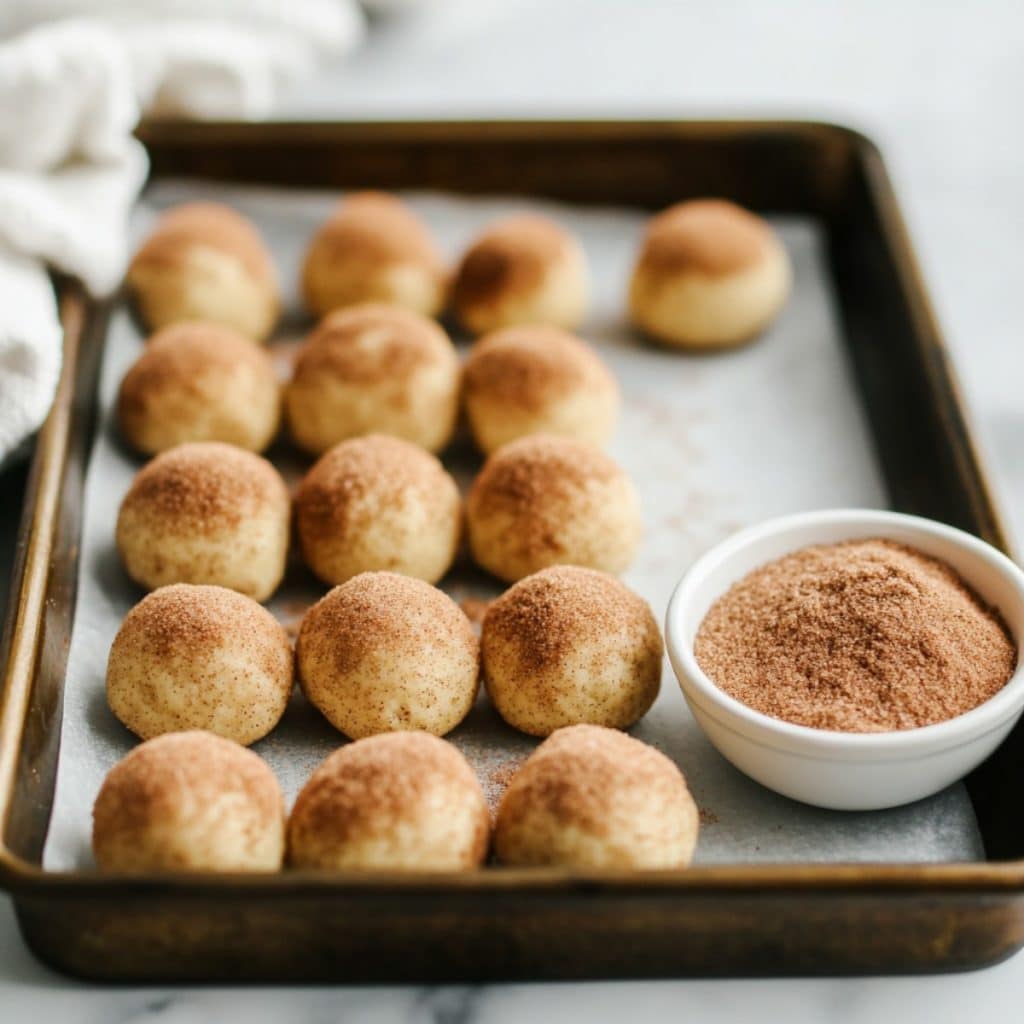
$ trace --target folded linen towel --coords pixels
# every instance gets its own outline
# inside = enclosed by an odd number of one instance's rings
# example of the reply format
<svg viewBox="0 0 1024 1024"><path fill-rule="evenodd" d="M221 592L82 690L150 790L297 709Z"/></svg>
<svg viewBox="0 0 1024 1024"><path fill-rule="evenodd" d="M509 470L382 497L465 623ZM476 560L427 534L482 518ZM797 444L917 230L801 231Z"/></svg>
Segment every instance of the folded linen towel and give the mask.
<svg viewBox="0 0 1024 1024"><path fill-rule="evenodd" d="M254 118L269 114L277 88L326 57L345 54L362 36L362 14L352 0L34 0L0 10L0 35L21 32L0 45L0 309L0 465L9 460L41 424L52 401L60 369L61 332L48 270L57 269L79 278L95 296L107 295L120 281L127 258L127 217L147 174L146 154L132 134L142 110L198 117Z"/></svg>

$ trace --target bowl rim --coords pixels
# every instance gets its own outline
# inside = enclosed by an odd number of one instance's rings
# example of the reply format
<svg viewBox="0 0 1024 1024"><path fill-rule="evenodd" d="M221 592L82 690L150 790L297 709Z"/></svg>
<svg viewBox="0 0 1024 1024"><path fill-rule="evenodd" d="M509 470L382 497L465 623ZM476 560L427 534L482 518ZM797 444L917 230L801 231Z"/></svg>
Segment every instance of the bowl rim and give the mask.
<svg viewBox="0 0 1024 1024"><path fill-rule="evenodd" d="M701 669L683 630L683 619L707 575L722 563L765 538L829 526L850 526L850 540L871 536L886 537L887 526L948 542L1002 576L1016 593L1024 618L1024 572L1007 555L972 534L933 520L905 513L868 509L844 508L806 512L774 518L738 531L708 550L691 565L674 589L666 611L665 638L670 662L687 700L697 704L723 726L765 746L808 757L852 760L896 760L924 756L968 743L996 729L1024 708L1024 636L1010 631L1017 648L1017 662L1012 675L1000 691L975 708L945 721L908 729L866 733L826 730L780 720L754 709L721 690ZM823 542L809 537L795 541L791 551ZM974 586L970 572L961 574L969 585Z"/></svg>

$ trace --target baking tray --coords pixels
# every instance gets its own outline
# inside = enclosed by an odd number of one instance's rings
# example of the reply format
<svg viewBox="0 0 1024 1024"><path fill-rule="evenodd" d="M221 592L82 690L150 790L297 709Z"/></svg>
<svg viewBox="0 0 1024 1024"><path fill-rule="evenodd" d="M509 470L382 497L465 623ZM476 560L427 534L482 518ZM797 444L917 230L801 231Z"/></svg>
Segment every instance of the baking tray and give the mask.
<svg viewBox="0 0 1024 1024"><path fill-rule="evenodd" d="M95 380L108 314L67 281L61 286L67 357L57 401L41 437L29 486L5 645L5 680L0 719L0 877L11 891L25 939L46 962L87 977L126 980L444 980L849 972L961 969L993 962L1024 944L1024 837L1016 824L1014 783L1024 747L1020 728L967 783L988 860L962 864L706 865L683 872L624 874L502 869L461 876L336 878L299 873L270 877L104 878L92 872L45 872L40 866L54 792L64 674L73 611L84 474L96 414ZM484 195L507 194L655 209L687 196L718 194L767 212L813 217L822 227L842 328L892 506L951 523L1007 547L881 160L868 140L843 128L807 123L547 123L155 126L144 129L155 176L309 187L413 189Z"/></svg>

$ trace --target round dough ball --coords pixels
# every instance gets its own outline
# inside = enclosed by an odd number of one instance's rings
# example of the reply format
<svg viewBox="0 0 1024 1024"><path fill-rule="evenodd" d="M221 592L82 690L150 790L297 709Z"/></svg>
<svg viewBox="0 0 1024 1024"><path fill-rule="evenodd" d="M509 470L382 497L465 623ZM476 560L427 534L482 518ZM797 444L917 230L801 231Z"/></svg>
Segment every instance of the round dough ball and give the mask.
<svg viewBox="0 0 1024 1024"><path fill-rule="evenodd" d="M579 243L556 223L543 216L523 214L506 218L494 224L481 235L466 253L458 269L453 288L453 307L460 322L470 333L483 334L503 327L522 324L546 324L572 330L579 326L586 313L589 287L585 256Z"/></svg>
<svg viewBox="0 0 1024 1024"><path fill-rule="evenodd" d="M459 363L453 344L439 325L413 312L375 304L368 304L332 313L316 328L300 351L285 398L291 434L300 447L317 455L345 439L375 432L396 436L435 452L446 446L453 433L458 413Z"/></svg>
<svg viewBox="0 0 1024 1024"><path fill-rule="evenodd" d="M601 572L574 566L556 566L520 580L489 606L482 625L482 656L485 684L491 701L506 723L530 735L546 736L563 727L583 723L619 728L631 726L650 709L660 689L663 649L660 630L648 604L617 579Z"/></svg>
<svg viewBox="0 0 1024 1024"><path fill-rule="evenodd" d="M699 826L698 810L676 765L659 751L619 731L592 725L578 725L561 729L543 742L514 776L499 805L494 836L497 858L505 864L527 866L556 866L593 869L636 869L647 870L681 868L690 864L697 841Z"/></svg>
<svg viewBox="0 0 1024 1024"><path fill-rule="evenodd" d="M420 580L388 572L367 572L335 588L307 612L302 622L296 647L300 684L306 696L338 730L353 739L390 731L421 730L440 736L452 731L466 716L475 702L479 681L479 644L468 618L447 594Z"/></svg>
<svg viewBox="0 0 1024 1024"><path fill-rule="evenodd" d="M307 252L302 272L302 288L308 306L317 315L324 315L335 309L366 302L379 302L405 308L428 317L438 316L444 307L447 285L447 273L444 263L426 226L401 200L389 194L377 192L358 192L344 199L314 237Z"/></svg>
<svg viewBox="0 0 1024 1024"><path fill-rule="evenodd" d="M534 435L507 444L488 457L467 498L467 523L471 550L476 563L504 581L513 582L554 564L576 564L613 573L624 571L633 558L642 534L639 500L631 481L612 459L594 447L568 438Z"/></svg>
<svg viewBox="0 0 1024 1024"><path fill-rule="evenodd" d="M266 459L226 444L207 442L180 445L155 457L138 472L121 504L116 527L117 546L129 576L148 590L178 582L212 584L232 589L262 602L270 596L283 578L289 538L290 498L281 476Z"/></svg>
<svg viewBox="0 0 1024 1024"><path fill-rule="evenodd" d="M130 264L127 277L144 321L152 331L180 321L202 320L224 325L251 339L261 342L269 335L279 315L280 302L273 261L253 223L227 206L209 202L195 202L178 206L164 213Z"/></svg>
<svg viewBox="0 0 1024 1024"><path fill-rule="evenodd" d="M315 770L300 792L288 822L288 862L294 867L310 867L334 870L411 871L465 871L479 866L486 855L491 823L480 785L464 757L452 745L425 732L394 732L344 745Z"/></svg>
<svg viewBox="0 0 1024 1024"><path fill-rule="evenodd" d="M434 583L442 577L454 560L461 532L461 499L455 482L435 457L409 442L382 435L372 435L343 442L324 454L307 473L297 492L295 502L298 535L304 560L317 576L329 584L341 583L360 573L377 570L390 570Z"/></svg>
<svg viewBox="0 0 1024 1024"><path fill-rule="evenodd" d="M106 679L107 702L115 715L127 728L143 739L181 730L203 729L246 746L267 735L281 719L293 689L293 652L285 630L267 610L248 597L223 587L177 584L151 592L128 613L117 634L109 654Z"/></svg>
<svg viewBox="0 0 1024 1024"><path fill-rule="evenodd" d="M421 731L376 736L346 745L333 753L319 766L299 794L288 822L289 861L292 867L336 870L439 872L472 870L481 864L489 846L490 818L481 788L467 761L451 744Z"/></svg>
<svg viewBox="0 0 1024 1024"><path fill-rule="evenodd" d="M655 339L673 346L712 349L736 345L756 337L777 317L790 291L791 271L787 252L771 227L762 218L730 202L710 199L679 203L651 219L632 278L629 301L631 313L636 324Z"/></svg>
<svg viewBox="0 0 1024 1024"><path fill-rule="evenodd" d="M192 731L167 734L138 745L109 772L97 796L93 813L93 847L96 863L101 870L135 873L159 871L213 872L276 872L282 867L285 845L285 808L281 791L273 772L258 755L212 733Z"/></svg>
<svg viewBox="0 0 1024 1024"><path fill-rule="evenodd" d="M463 372L463 394L468 420L478 446L486 453L520 437L540 433L566 436L601 447L611 436L618 416L620 400L616 380L589 346L558 328L540 325L507 328L485 336L473 346Z"/></svg>
<svg viewBox="0 0 1024 1024"><path fill-rule="evenodd" d="M195 441L219 441L257 452L269 446L279 427L281 402L280 389L273 364L267 353L231 329L208 323L187 322L166 327L153 336L121 382L117 410L121 432L134 448L151 455L183 443Z"/></svg>

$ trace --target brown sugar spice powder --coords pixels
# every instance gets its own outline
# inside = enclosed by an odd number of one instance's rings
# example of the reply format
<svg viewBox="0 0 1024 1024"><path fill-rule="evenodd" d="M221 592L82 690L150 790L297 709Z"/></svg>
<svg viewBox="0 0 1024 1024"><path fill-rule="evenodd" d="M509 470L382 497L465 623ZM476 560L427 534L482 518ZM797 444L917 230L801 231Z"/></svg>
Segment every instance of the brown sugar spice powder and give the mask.
<svg viewBox="0 0 1024 1024"><path fill-rule="evenodd" d="M881 538L806 548L760 567L738 582L711 607L697 633L693 649L699 666L720 689L759 712L800 725L835 731L872 732L906 729L937 723L965 713L995 695L1014 672L1018 651L998 613L984 604L951 568L913 549Z"/></svg>

